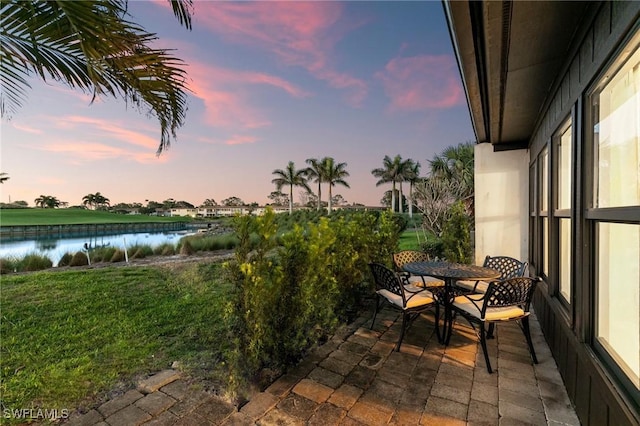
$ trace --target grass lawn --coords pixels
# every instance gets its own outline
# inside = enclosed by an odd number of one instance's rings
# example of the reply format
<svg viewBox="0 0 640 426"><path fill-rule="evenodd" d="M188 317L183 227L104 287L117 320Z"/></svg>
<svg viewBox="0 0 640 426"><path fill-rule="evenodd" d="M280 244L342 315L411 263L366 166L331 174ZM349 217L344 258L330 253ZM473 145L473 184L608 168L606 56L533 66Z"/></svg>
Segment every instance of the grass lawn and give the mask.
<svg viewBox="0 0 640 426"><path fill-rule="evenodd" d="M190 221L193 219L186 217L162 217L143 215L127 215L114 213L103 211L97 211L78 209L47 209L4 209L0 210L0 226L21 226L44 225L87 224L118 223L173 222Z"/></svg>
<svg viewBox="0 0 640 426"><path fill-rule="evenodd" d="M411 229L412 230L407 230L402 233L400 237L398 245L399 245L399 250L421 250L421 249L418 243L417 235L415 230ZM425 240L424 239L421 234L421 240ZM423 232L419 230L418 232Z"/></svg>
<svg viewBox="0 0 640 426"><path fill-rule="evenodd" d="M11 409L27 408L68 409L72 412L76 408L89 405L119 384L124 386L137 375L169 368L173 361L180 361L192 375L207 372L209 380L228 344L222 318L230 287L221 280L220 264L180 265L172 269L157 267L110 267L92 270L33 273L28 275L3 276L1 286L2 319L0 329L2 338L0 351L2 379L0 390L4 407Z"/></svg>

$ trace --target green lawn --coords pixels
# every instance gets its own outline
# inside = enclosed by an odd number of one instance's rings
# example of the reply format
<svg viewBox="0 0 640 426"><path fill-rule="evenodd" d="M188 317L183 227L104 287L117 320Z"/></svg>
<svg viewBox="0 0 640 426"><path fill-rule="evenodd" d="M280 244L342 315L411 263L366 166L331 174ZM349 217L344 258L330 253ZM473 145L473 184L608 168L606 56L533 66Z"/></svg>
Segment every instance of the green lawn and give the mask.
<svg viewBox="0 0 640 426"><path fill-rule="evenodd" d="M153 372L167 368L175 361L180 361L192 375L207 374L209 380L220 363L222 354L228 347L222 317L230 287L222 282L219 264L179 266L173 270L148 267L113 267L83 271L47 272L15 276L3 276L0 284L2 313L0 350L2 381L0 385L3 407L12 408L74 409L81 406L87 406L119 383L127 383L137 374Z"/></svg>
<svg viewBox="0 0 640 426"><path fill-rule="evenodd" d="M399 244L399 250L421 250L420 245L419 247L416 231L412 229L413 230L407 230L402 233L400 237ZM422 234L420 239L423 239ZM421 233L423 231L417 231Z"/></svg>
<svg viewBox="0 0 640 426"><path fill-rule="evenodd" d="M190 221L193 219L186 217L162 217L143 215L127 215L114 213L103 211L95 211L79 209L0 209L0 226L21 226L44 225L85 224L118 223L168 222L185 221Z"/></svg>

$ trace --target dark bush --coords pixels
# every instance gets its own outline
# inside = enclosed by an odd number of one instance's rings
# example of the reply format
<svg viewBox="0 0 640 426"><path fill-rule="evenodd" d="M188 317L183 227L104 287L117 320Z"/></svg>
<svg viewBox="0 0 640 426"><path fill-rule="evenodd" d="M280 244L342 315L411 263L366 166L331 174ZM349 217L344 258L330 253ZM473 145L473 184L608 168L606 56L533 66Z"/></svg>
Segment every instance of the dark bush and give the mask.
<svg viewBox="0 0 640 426"><path fill-rule="evenodd" d="M116 249L113 254L109 261L113 263L117 262L121 262L125 261L125 255L124 251L120 249Z"/></svg>
<svg viewBox="0 0 640 426"><path fill-rule="evenodd" d="M17 271L17 263L15 260L11 259L4 258L0 258L0 274L6 274L11 273Z"/></svg>
<svg viewBox="0 0 640 426"><path fill-rule="evenodd" d="M67 252L67 253L64 254L58 262L57 266L60 267L69 266L73 256L72 255L72 254Z"/></svg>
<svg viewBox="0 0 640 426"><path fill-rule="evenodd" d="M180 246L179 254L182 255L191 255L195 252L189 240L183 240Z"/></svg>
<svg viewBox="0 0 640 426"><path fill-rule="evenodd" d="M466 264L470 264L473 260L471 242L471 223L470 219L466 213L463 202L459 201L451 206L451 214L443 229L442 240L444 256L448 261Z"/></svg>
<svg viewBox="0 0 640 426"><path fill-rule="evenodd" d="M23 271L28 272L33 271L37 271L51 268L53 266L52 262L48 257L36 254L29 254L22 259L18 261L17 267L18 271Z"/></svg>
<svg viewBox="0 0 640 426"><path fill-rule="evenodd" d="M69 264L69 266L75 267L76 266L81 266L88 265L88 260L85 252L77 251L73 256Z"/></svg>

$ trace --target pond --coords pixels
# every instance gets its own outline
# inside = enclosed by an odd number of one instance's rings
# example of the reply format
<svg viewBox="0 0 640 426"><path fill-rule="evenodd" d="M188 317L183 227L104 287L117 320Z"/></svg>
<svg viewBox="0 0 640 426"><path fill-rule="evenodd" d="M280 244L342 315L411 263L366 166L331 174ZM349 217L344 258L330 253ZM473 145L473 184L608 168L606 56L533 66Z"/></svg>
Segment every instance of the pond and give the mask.
<svg viewBox="0 0 640 426"><path fill-rule="evenodd" d="M56 265L65 253L75 253L79 251L83 251L87 248L92 249L103 247L113 247L121 249L128 248L137 245L147 245L154 248L165 243L175 244L183 237L187 235L193 235L195 231L177 231L148 232L93 236L66 238L50 238L44 237L29 239L0 242L0 258L21 258L29 254L39 254L47 257Z"/></svg>

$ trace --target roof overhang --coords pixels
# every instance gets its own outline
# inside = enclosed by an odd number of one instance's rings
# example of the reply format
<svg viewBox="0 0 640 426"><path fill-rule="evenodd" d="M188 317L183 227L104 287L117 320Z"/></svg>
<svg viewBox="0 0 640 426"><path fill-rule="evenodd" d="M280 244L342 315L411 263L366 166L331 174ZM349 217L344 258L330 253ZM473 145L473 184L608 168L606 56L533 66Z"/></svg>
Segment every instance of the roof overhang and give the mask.
<svg viewBox="0 0 640 426"><path fill-rule="evenodd" d="M520 149L527 148L538 119L552 95L552 91L583 21L600 2L578 1L457 1L443 0L444 10L462 78L474 129L478 143L490 142L496 150Z"/></svg>

